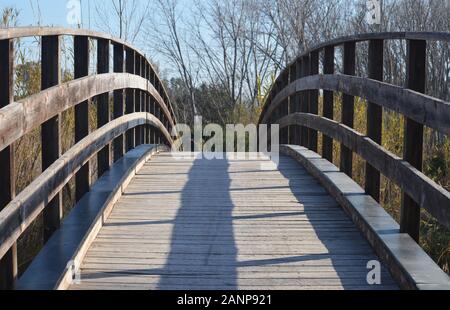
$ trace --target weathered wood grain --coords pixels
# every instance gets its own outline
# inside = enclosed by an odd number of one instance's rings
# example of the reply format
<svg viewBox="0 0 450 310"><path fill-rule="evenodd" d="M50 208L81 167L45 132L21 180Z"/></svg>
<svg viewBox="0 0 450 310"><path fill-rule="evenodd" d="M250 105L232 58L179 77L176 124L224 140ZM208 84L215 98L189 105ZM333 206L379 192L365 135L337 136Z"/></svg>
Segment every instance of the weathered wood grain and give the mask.
<svg viewBox="0 0 450 310"><path fill-rule="evenodd" d="M88 99L110 91L130 88L139 89L145 91L151 95L159 105L158 106L168 117L169 113L167 106L162 101L161 97L151 83L144 78L126 73L108 73L82 78L65 83L59 86L53 87L39 93L31 96L0 109L0 151L47 120L64 111ZM174 125L172 119L170 125Z"/></svg>
<svg viewBox="0 0 450 310"><path fill-rule="evenodd" d="M272 112L275 110L285 97L299 91L314 89L321 89L341 92L368 100L387 109L400 113L409 118L445 134L450 135L450 124L447 119L450 119L450 103L445 101L422 94L418 92L375 80L360 77L337 74L333 75L318 75L302 78L295 81L279 92L267 109L265 113L262 117L261 123L266 123Z"/></svg>

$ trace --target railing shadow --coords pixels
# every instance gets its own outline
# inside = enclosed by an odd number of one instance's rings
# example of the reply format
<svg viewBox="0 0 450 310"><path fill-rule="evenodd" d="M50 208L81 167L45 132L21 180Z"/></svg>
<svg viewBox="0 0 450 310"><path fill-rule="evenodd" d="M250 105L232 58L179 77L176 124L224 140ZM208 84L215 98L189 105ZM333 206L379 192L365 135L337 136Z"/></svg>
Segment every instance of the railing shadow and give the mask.
<svg viewBox="0 0 450 310"><path fill-rule="evenodd" d="M232 211L234 206L230 196L230 179L228 173L228 160L214 160L196 159L188 175L188 180L181 194L181 206L174 219L170 249L158 286L159 289L184 289L188 290L199 289L223 289L232 290L237 289L237 272L236 268L237 250L234 239Z"/></svg>
<svg viewBox="0 0 450 310"><path fill-rule="evenodd" d="M293 180L290 176L290 171L284 167L289 167L288 163L298 165L298 169L303 169L295 160L287 156L281 156L280 161L279 172L288 180L293 194L296 198L304 207L304 214L307 220L311 225L315 235L319 239L325 249L316 253L311 253L303 255L304 258L308 257L312 259L325 261L323 266L331 266L334 270L337 277L343 289L382 289L384 286L369 285L367 281L367 275L369 271L366 264L371 260L379 260L374 252L342 209L337 204L334 206L329 203L320 203L320 197L315 203L310 198L316 195L314 192L300 194L292 189L294 188ZM383 280L390 278L386 269L382 266L381 274ZM322 197L332 197L326 193L318 195ZM384 284L395 286L391 280ZM301 260L301 256L296 259L292 258L293 261ZM314 181L310 183L311 188L315 183ZM319 276L319 271L316 276Z"/></svg>

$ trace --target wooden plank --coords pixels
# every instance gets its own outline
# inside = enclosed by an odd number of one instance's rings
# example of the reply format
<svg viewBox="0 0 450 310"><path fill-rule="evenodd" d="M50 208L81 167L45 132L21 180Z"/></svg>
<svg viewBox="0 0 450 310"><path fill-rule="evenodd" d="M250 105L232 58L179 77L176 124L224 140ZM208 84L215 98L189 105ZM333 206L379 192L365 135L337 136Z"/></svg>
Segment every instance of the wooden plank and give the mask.
<svg viewBox="0 0 450 310"><path fill-rule="evenodd" d="M125 114L129 114L135 112L135 90L127 87L126 91L125 110ZM135 72L135 54L134 50L126 49L125 54L126 52L126 61L125 68L127 73L134 74ZM125 134L125 148L126 152L127 152L134 148L135 144L135 128Z"/></svg>
<svg viewBox="0 0 450 310"><path fill-rule="evenodd" d="M384 42L381 40L371 40L369 43L368 68L368 77L372 79L382 81L383 77L384 57L383 59L384 47ZM367 136L380 145L382 141L382 107L372 102L368 102L367 109ZM379 202L380 196L380 174L370 163L366 163L365 174L365 187L366 193Z"/></svg>
<svg viewBox="0 0 450 310"><path fill-rule="evenodd" d="M0 109L13 102L13 91L14 45L13 40L6 39L0 41L0 79L3 83L0 83ZM2 172L0 175L0 211L4 209L7 204L15 197L14 152L14 146L10 145L0 152L0 169ZM17 276L17 246L15 242L12 247L0 261L0 290L12 289Z"/></svg>
<svg viewBox="0 0 450 310"><path fill-rule="evenodd" d="M123 45L119 44L114 44L114 48L113 71L117 73L121 73L124 72L124 49ZM119 118L124 115L124 92L123 88L118 90L114 90L113 96L114 106L113 111L114 115L114 119ZM114 156L113 160L116 162L123 157L124 151L124 138L126 138L122 135L117 137L114 141Z"/></svg>
<svg viewBox="0 0 450 310"><path fill-rule="evenodd" d="M109 73L109 63L110 57L109 53L110 47L110 43L108 40L99 39L97 42L97 74ZM106 124L110 121L110 113L109 92L99 95L97 98L97 128L99 128ZM97 171L98 177L101 177L109 168L111 164L111 145L109 144L97 153Z"/></svg>
<svg viewBox="0 0 450 310"><path fill-rule="evenodd" d="M409 40L407 46L408 50L407 71L407 88L421 93L425 93L426 73L426 41ZM405 131L403 153L403 158L419 171L422 171L423 149L423 125L411 119L405 118ZM420 217L420 206L409 196L403 193L402 201L400 227L401 231L407 233L417 242L419 241Z"/></svg>
<svg viewBox="0 0 450 310"><path fill-rule="evenodd" d="M164 153L154 158L144 166L126 188L88 252L81 268L81 287L92 289L110 288L119 289L126 287L160 289L172 287L196 288L200 286L256 289L260 287L322 286L333 285L337 288L364 287L369 289L366 280L368 260L377 259L367 242L342 211L314 179L294 179L300 175L306 175L304 170L291 159L283 156L280 161L279 170L260 170L263 160L222 160L190 159L178 160ZM382 276L385 287L396 287L383 266ZM327 202L321 206L305 205L302 201ZM170 173L177 173L186 175L182 178L170 177ZM163 181L160 176L169 173Z"/></svg>
<svg viewBox="0 0 450 310"><path fill-rule="evenodd" d="M44 90L60 83L60 39L58 36L42 37L41 70L41 88ZM42 159L42 170L44 171L50 167L61 155L60 126L60 115L57 115L41 125ZM62 216L62 194L58 193L46 206L43 213L44 221L44 241L47 241L56 230L60 227L60 223Z"/></svg>
<svg viewBox="0 0 450 310"><path fill-rule="evenodd" d="M355 42L349 42L344 44L343 59L343 73L347 75L354 75L355 73L356 58L355 55ZM342 123L352 128L354 123L354 97L350 95L344 93L342 97L342 111L341 115ZM351 177L353 173L352 174L352 169L353 155L352 151L343 144L341 144L340 151L340 170L345 173Z"/></svg>
<svg viewBox="0 0 450 310"><path fill-rule="evenodd" d="M75 65L74 75L75 79L81 78L89 75L89 37L77 36L74 39L74 67ZM89 134L89 100L82 102L75 106L75 143L80 141ZM88 161L77 173L75 177L75 199L77 203L90 189L90 164Z"/></svg>
<svg viewBox="0 0 450 310"><path fill-rule="evenodd" d="M401 233L397 222L372 198L366 194L362 188L344 173L337 171L335 166L308 149L296 146L282 146L280 150L283 154L288 154L292 156L320 181L340 204L356 225L388 268L390 272L402 289L424 289L429 286L438 289L450 289L448 276L423 250L408 234Z"/></svg>

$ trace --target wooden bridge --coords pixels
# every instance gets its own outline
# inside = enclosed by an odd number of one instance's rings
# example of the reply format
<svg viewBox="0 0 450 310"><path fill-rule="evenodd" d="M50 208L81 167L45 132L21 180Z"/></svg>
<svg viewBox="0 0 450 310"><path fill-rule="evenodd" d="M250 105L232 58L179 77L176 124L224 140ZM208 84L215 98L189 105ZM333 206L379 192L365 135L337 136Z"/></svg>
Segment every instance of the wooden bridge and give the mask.
<svg viewBox="0 0 450 310"><path fill-rule="evenodd" d="M425 95L426 55L428 41L450 42L450 33L376 33L341 38L318 46L302 54L281 73L268 98L260 118L260 124L280 124L281 157L277 166L265 152L244 159L228 154L222 159L207 160L198 156L173 157L168 148L177 144L177 135L171 136L176 119L164 86L144 54L125 42L100 33L61 28L0 28L0 282L3 289L344 289L450 289L449 278L418 245L420 213L423 208L446 228L450 228L450 193L421 172L423 127L427 126L448 136L450 132L450 103ZM41 92L16 102L13 98L14 39L41 36ZM14 142L40 126L42 139L42 174L21 192L15 193ZM383 51L386 40L407 41L407 86L403 88L383 82ZM380 146L383 108L405 116L404 157L400 159ZM38 218L42 218L45 245L20 277L17 270L17 241ZM397 224L379 204L380 174L395 182L403 191L401 222ZM75 76L73 81L61 83L60 42L62 36L73 36ZM75 108L75 145L61 155L60 130L61 112ZM353 130L354 96L368 100L367 136ZM368 78L355 76L355 50L358 42L369 42ZM63 219L61 190L74 177L77 205ZM367 161L364 190L351 179L353 152ZM89 132L89 102L92 98L97 102L97 129ZM343 93L341 123L333 120L334 96ZM89 75L90 41L96 42L97 73ZM97 157L99 179L91 185L90 160ZM340 143L340 168L333 165L333 141ZM342 56L343 74L336 74L334 62ZM323 90L323 113L319 116L319 92ZM372 284L377 277L371 271L379 272L381 283ZM318 141L322 141L322 155L318 154ZM343 45L342 55L334 51Z"/></svg>

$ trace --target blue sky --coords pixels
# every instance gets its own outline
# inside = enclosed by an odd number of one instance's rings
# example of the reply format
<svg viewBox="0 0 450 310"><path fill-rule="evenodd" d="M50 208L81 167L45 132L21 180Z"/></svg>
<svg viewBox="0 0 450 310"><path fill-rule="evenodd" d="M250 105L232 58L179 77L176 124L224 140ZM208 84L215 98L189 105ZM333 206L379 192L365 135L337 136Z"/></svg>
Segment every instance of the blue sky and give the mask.
<svg viewBox="0 0 450 310"><path fill-rule="evenodd" d="M20 12L19 19L19 26L23 26L36 25L39 21L39 11L41 16L41 24L44 26L62 26L69 27L66 18L68 10L66 7L67 1L65 0L0 0L0 9L8 6L17 8ZM93 7L94 1L100 1L98 0L82 0L82 13L84 28L88 28L89 18L89 4Z"/></svg>

